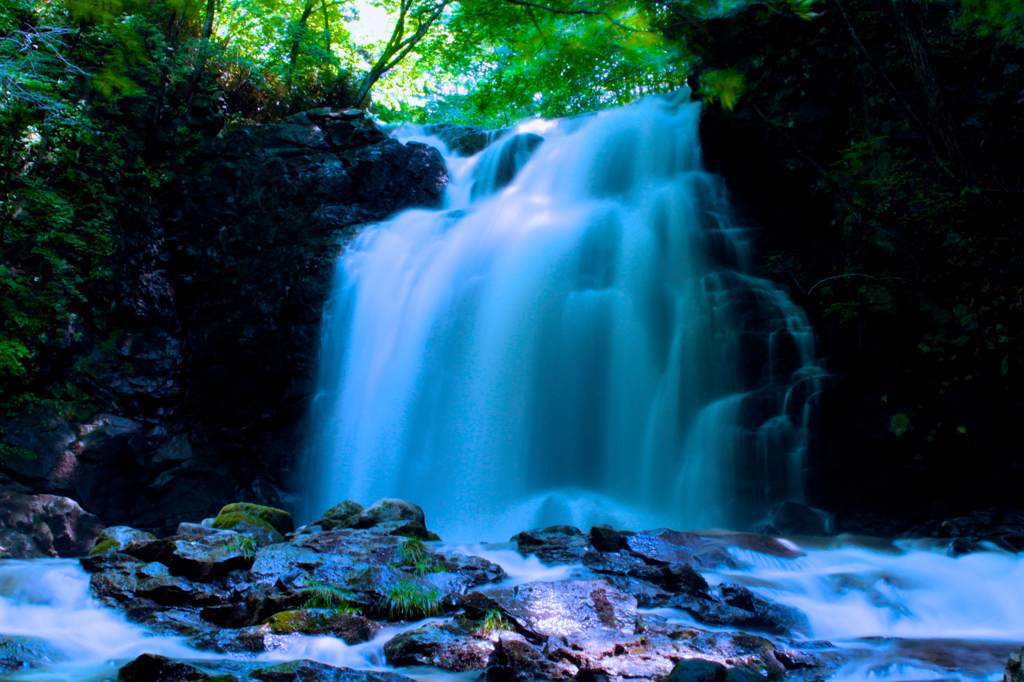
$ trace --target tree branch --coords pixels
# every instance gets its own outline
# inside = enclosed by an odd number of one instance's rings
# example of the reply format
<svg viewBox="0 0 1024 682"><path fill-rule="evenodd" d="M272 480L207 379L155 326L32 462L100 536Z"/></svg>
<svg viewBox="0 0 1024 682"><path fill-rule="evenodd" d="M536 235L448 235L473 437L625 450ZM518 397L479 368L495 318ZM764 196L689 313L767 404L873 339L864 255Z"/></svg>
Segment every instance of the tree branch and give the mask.
<svg viewBox="0 0 1024 682"><path fill-rule="evenodd" d="M504 0L513 5L544 10L550 13L562 15L579 16L598 16L605 19L614 25L624 30L632 32L637 32L656 33L658 32L650 29L641 29L629 26L618 21L605 11L580 9L576 10L566 10L524 0Z"/></svg>

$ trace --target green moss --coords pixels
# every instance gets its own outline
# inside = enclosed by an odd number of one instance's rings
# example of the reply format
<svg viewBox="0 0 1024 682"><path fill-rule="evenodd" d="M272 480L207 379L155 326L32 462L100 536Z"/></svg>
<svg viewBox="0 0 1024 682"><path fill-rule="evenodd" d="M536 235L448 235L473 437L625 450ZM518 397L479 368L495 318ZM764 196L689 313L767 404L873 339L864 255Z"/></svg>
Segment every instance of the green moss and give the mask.
<svg viewBox="0 0 1024 682"><path fill-rule="evenodd" d="M107 539L99 542L87 553L91 556L104 553L110 551L115 550L120 548L120 543L113 539Z"/></svg>
<svg viewBox="0 0 1024 682"><path fill-rule="evenodd" d="M303 631L303 626L307 624L307 619L303 611L284 611L276 614L264 620L263 624L269 626L270 630L276 634L293 634Z"/></svg>
<svg viewBox="0 0 1024 682"><path fill-rule="evenodd" d="M241 513L260 520L268 524L282 534L294 531L294 523L290 513L281 509L250 503L233 503L227 505L220 510L218 516L235 513Z"/></svg>
<svg viewBox="0 0 1024 682"><path fill-rule="evenodd" d="M212 523L213 528L224 530L235 530L244 524L246 524L255 529L264 530L271 533L276 532L276 529L268 522L241 512L235 511L236 512L220 513Z"/></svg>

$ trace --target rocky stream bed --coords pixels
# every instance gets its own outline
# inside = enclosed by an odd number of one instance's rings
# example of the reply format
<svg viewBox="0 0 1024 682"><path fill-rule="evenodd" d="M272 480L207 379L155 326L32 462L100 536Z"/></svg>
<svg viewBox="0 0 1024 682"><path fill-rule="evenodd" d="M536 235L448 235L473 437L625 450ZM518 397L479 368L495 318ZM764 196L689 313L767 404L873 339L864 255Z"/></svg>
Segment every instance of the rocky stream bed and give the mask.
<svg viewBox="0 0 1024 682"><path fill-rule="evenodd" d="M943 551L914 549L879 541L796 538L725 532L689 533L665 529L632 532L597 525L586 532L568 525L523 531L503 545L448 546L427 529L421 508L402 500L381 500L367 508L349 500L338 504L315 523L295 529L287 512L246 504L229 505L214 519L180 525L176 534L162 539L127 527L106 528L77 568L67 560L3 561L0 570L0 679L168 682L183 680L335 681L464 680L637 680L706 681L902 679L996 679L1024 634L1018 608L1023 565L1015 555L982 542L977 553L960 554L948 541ZM862 612L850 599L873 603L904 636L819 638L819 633L858 635L848 627ZM981 615L958 610L959 596L937 597L921 576L934 575L956 582L971 573L979 584L963 587L963 595ZM831 592L820 606L793 606L816 595L785 587L814 573L827 577ZM40 626L45 602L65 610L49 617L79 632L67 641ZM925 605L936 599L963 630L938 631ZM1006 680L1021 680L1017 657L1006 671ZM82 631L106 641L102 648L80 641ZM864 569L868 557L887 557L887 565ZM47 575L73 588L46 589ZM972 618L990 631L973 631ZM65 593L79 590L74 606Z"/></svg>

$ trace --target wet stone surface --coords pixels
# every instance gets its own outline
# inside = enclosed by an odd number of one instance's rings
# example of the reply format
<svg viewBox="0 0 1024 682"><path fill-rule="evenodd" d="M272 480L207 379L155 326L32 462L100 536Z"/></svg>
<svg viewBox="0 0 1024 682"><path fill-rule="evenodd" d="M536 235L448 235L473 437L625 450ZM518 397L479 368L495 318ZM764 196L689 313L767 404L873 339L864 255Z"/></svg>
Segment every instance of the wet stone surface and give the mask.
<svg viewBox="0 0 1024 682"><path fill-rule="evenodd" d="M397 668L433 669L452 674L478 673L485 680L683 680L700 671L680 664L690 658L716 661L715 682L746 682L756 679L805 679L835 657L762 636L798 635L807 628L804 614L761 597L746 587L727 583L711 587L701 572L738 566L728 547L762 547L765 554L785 561L801 553L776 540L747 534L715 537L666 530L630 532L599 526L586 533L567 525L522 532L512 539L521 554L572 568L563 579L507 586L505 571L486 559L438 549L421 539L428 531L418 506L388 499L367 509L348 501L335 506L323 519L268 545L258 529L214 530L208 521L182 524L177 535L157 540L118 529L119 542L82 560L94 596L158 633L183 635L194 649L230 657L213 661L144 661L122 675L170 676L176 679L198 679L227 674L238 680L400 680L394 673L354 671L301 661L258 667L250 658L269 652L283 652L301 637L332 637L350 646L381 646L380 660Z"/></svg>

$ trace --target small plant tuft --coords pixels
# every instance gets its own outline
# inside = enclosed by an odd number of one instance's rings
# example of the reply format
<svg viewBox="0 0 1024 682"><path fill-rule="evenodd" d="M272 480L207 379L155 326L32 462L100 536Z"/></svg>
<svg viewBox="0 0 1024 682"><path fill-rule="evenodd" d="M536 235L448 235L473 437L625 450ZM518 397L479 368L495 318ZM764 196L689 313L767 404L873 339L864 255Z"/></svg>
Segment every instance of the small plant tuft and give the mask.
<svg viewBox="0 0 1024 682"><path fill-rule="evenodd" d="M230 538L225 542L225 548L231 551L236 551L247 559L255 558L258 548L258 542L253 538L248 536L241 535Z"/></svg>
<svg viewBox="0 0 1024 682"><path fill-rule="evenodd" d="M361 613L360 609L351 605L349 601L351 595L335 587L319 583L315 581L301 591L307 598L303 605L303 609L329 609L344 614L357 615Z"/></svg>
<svg viewBox="0 0 1024 682"><path fill-rule="evenodd" d="M387 607L390 620L410 620L435 616L440 614L443 596L440 591L432 587L428 587L407 578L403 578L394 583L387 591L382 601L383 605Z"/></svg>
<svg viewBox="0 0 1024 682"><path fill-rule="evenodd" d="M512 628L511 624L501 611L495 609L487 611L480 625L479 629L480 633L486 636L502 631L511 630Z"/></svg>
<svg viewBox="0 0 1024 682"><path fill-rule="evenodd" d="M427 573L444 572L444 566L438 562L435 556L431 554L421 539L417 538L406 538L399 547L397 566L405 569L416 575L423 575Z"/></svg>

